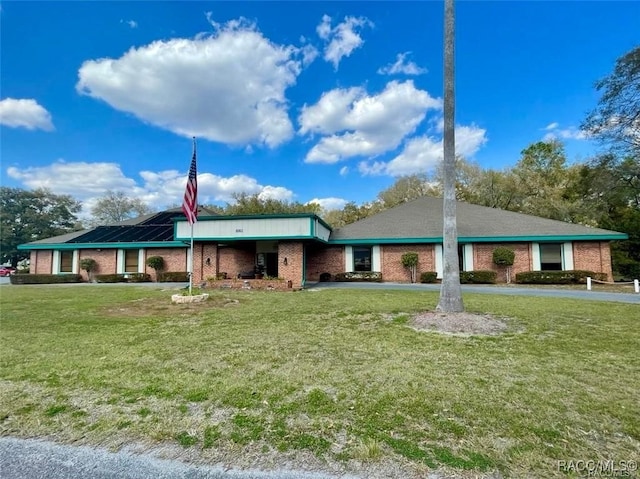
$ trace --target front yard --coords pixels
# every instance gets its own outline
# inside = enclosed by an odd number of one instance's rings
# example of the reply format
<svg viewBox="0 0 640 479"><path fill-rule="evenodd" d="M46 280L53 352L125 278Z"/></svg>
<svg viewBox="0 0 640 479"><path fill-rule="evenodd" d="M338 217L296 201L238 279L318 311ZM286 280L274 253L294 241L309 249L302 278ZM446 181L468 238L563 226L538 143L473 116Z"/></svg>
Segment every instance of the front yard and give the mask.
<svg viewBox="0 0 640 479"><path fill-rule="evenodd" d="M466 294L466 309L505 319L509 329L499 336L462 336L416 331L406 325L414 314L436 307L437 292L336 290L292 292L215 291L207 304L170 305L171 292L147 287L54 286L5 286L0 287L1 326L0 363L0 422L3 436L48 438L60 442L154 451L196 462L222 463L237 467L312 469L332 473L350 472L368 477L417 477L433 469L466 477L497 472L506 477L567 477L559 461L582 460L626 461L637 459L640 452L640 355L640 308L636 305L587 301Z"/></svg>

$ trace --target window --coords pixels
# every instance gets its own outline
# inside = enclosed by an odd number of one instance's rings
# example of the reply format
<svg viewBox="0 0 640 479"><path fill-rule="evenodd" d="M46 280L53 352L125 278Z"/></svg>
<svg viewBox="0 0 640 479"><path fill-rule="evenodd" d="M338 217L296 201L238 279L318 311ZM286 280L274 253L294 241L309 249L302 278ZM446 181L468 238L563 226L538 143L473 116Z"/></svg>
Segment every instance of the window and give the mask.
<svg viewBox="0 0 640 479"><path fill-rule="evenodd" d="M137 273L139 266L139 249L128 249L124 251L124 273Z"/></svg>
<svg viewBox="0 0 640 479"><path fill-rule="evenodd" d="M66 251L60 251L59 268L59 273L73 273L73 258L74 254L73 251L69 251L65 250Z"/></svg>
<svg viewBox="0 0 640 479"><path fill-rule="evenodd" d="M563 270L562 243L544 243L539 245L540 251L540 265L542 271L559 271Z"/></svg>
<svg viewBox="0 0 640 479"><path fill-rule="evenodd" d="M353 271L372 271L372 247L353 247Z"/></svg>

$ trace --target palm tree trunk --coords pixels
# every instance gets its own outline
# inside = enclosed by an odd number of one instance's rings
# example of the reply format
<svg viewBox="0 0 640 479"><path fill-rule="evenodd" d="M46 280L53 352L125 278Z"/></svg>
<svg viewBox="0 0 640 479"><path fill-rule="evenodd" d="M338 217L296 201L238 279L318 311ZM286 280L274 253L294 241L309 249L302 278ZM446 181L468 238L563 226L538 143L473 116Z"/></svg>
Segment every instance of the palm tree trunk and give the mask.
<svg viewBox="0 0 640 479"><path fill-rule="evenodd" d="M444 185L443 216L444 220L443 229L443 277L439 302L436 309L443 312L459 312L464 310L460 284L457 233L455 183L456 179L455 132L454 59L454 23L455 19L454 0L445 0L444 61L444 156L443 161Z"/></svg>

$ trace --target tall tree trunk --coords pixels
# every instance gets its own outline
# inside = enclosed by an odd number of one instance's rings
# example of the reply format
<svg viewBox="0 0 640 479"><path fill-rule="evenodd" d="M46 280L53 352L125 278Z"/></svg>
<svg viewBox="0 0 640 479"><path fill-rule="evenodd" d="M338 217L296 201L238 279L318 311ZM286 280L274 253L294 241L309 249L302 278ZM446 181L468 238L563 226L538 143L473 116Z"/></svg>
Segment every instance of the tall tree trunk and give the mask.
<svg viewBox="0 0 640 479"><path fill-rule="evenodd" d="M444 20L445 24L444 33L444 140L443 177L444 187L443 214L444 221L443 228L443 263L444 269L439 302L436 309L443 312L459 312L464 310L460 284L457 234L455 183L456 179L455 134L454 58L454 43L455 23L454 0L445 0Z"/></svg>

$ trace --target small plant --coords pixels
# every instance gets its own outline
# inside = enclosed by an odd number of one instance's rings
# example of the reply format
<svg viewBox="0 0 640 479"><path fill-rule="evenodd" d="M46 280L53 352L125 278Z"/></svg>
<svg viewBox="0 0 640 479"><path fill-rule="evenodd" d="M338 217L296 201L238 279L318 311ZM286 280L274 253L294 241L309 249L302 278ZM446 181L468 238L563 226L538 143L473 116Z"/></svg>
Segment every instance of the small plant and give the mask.
<svg viewBox="0 0 640 479"><path fill-rule="evenodd" d="M90 283L93 279L93 275L92 273L98 269L98 264L96 260L92 258L82 258L80 261L80 268L86 272Z"/></svg>
<svg viewBox="0 0 640 479"><path fill-rule="evenodd" d="M497 247L493 252L493 261L495 265L502 266L506 266L506 282L511 284L511 267L514 263L515 257L515 253L512 249L505 247Z"/></svg>
<svg viewBox="0 0 640 479"><path fill-rule="evenodd" d="M417 269L419 258L418 253L414 252L407 252L402 255L401 260L402 265L409 270L411 283L415 283L417 279Z"/></svg>
<svg viewBox="0 0 640 479"><path fill-rule="evenodd" d="M162 256L151 256L147 258L146 265L154 270L156 274L156 282L158 279L158 272L164 269L165 264Z"/></svg>
<svg viewBox="0 0 640 479"><path fill-rule="evenodd" d="M429 272L425 272L421 273L420 278L420 282L423 283L435 283L437 280L437 272L433 271L427 271Z"/></svg>

